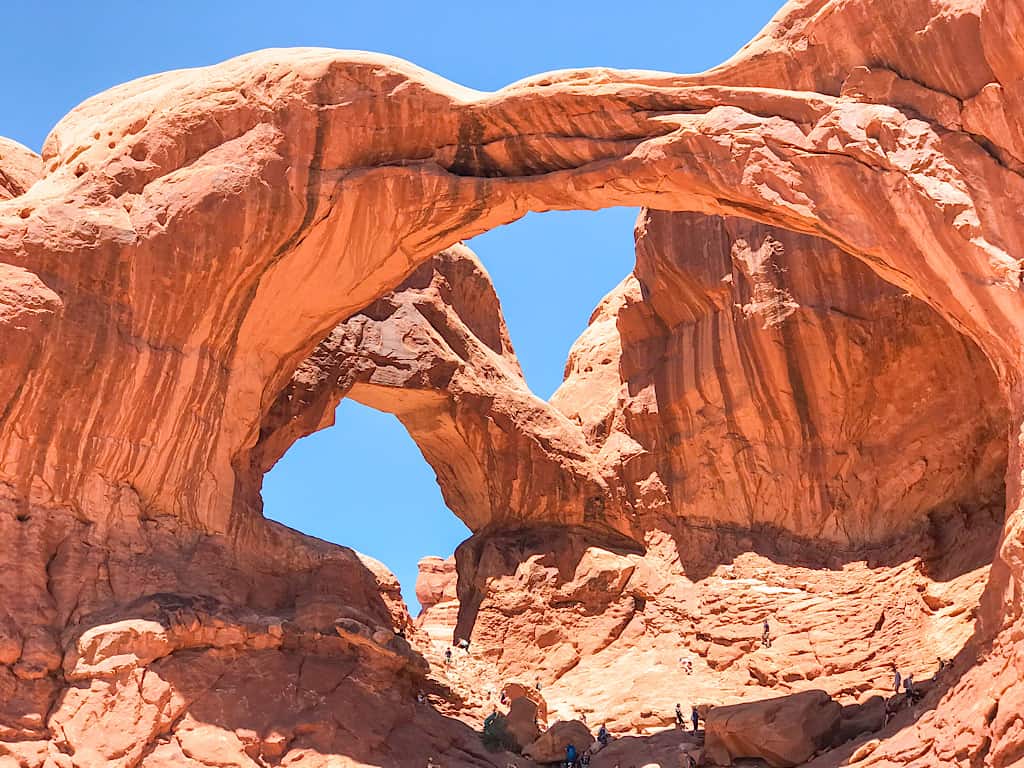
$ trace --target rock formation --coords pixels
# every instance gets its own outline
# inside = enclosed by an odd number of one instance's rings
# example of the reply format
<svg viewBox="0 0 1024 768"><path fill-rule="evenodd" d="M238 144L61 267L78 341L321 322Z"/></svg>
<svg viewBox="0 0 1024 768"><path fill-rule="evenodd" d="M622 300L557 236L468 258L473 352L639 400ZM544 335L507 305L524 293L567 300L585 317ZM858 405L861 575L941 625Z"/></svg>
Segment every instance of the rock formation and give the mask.
<svg viewBox="0 0 1024 768"><path fill-rule="evenodd" d="M326 424L339 390L399 414L438 471L447 501L477 534L458 553L459 628L493 661L502 642L505 668L535 666L554 682L546 698L554 711L580 689L612 716L625 679L650 696L667 677L644 666L693 645L697 691L716 675L737 698L741 673L757 688L812 686L851 696L885 689L884 666L925 636L927 649L960 649L953 676L888 726L877 741L849 747L860 764L1010 768L1024 759L1022 430L1022 146L1024 14L1017 0L794 0L735 58L701 75L592 70L540 74L490 95L467 90L391 57L313 49L260 52L207 68L147 77L91 98L58 123L38 158L8 141L0 145L0 518L9 547L0 615L0 760L13 765L417 764L435 754L463 765L507 765L458 720L458 683L415 704L431 645L409 628L393 578L374 562L270 524L258 514L261 473L299 436ZM459 241L535 210L633 205L718 218L652 213L640 247L659 248L658 217L686 266L654 258L604 304L571 359L568 383L549 406L525 390L481 275L451 251ZM326 338L345 350L395 349L381 329L421 328L415 351L371 369L320 364ZM1004 459L1006 516L986 587L974 526L999 528L991 505ZM894 291L863 292L832 247L935 310L969 345ZM770 612L787 631L767 650L748 634ZM686 242L696 230L718 246L701 270ZM624 650L597 677L590 661L618 642ZM437 303L466 289L462 308L431 317ZM800 275L788 258L803 251L820 267ZM640 708L632 725L657 727L660 713ZM402 283L412 307L384 298ZM978 624L966 607L984 586ZM715 290L716 264L734 283ZM736 216L771 228L737 230ZM839 318L864 299L871 312Z"/></svg>
<svg viewBox="0 0 1024 768"><path fill-rule="evenodd" d="M762 758L773 768L789 768L803 764L819 751L830 745L834 734L839 727L842 708L822 691L813 690L781 698L715 708L709 713L706 723L705 751L713 764L731 766L733 758L755 757Z"/></svg>

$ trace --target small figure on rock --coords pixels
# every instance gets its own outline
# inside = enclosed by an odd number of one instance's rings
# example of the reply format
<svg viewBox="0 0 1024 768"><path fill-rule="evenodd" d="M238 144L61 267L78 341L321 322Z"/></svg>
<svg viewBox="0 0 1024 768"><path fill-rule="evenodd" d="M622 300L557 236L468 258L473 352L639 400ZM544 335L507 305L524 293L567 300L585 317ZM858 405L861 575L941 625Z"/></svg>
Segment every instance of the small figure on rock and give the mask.
<svg viewBox="0 0 1024 768"><path fill-rule="evenodd" d="M464 638L460 638L457 643L457 647L465 651L468 656L469 650L470 644L468 640Z"/></svg>
<svg viewBox="0 0 1024 768"><path fill-rule="evenodd" d="M695 734L698 730L699 722L700 717L696 706L692 706L691 711L691 719L693 727L693 731Z"/></svg>
<svg viewBox="0 0 1024 768"><path fill-rule="evenodd" d="M894 683L894 692L899 694L902 680L901 674L898 669L895 665L893 665Z"/></svg>
<svg viewBox="0 0 1024 768"><path fill-rule="evenodd" d="M424 693L421 689L417 693L416 697L419 704L423 704L426 698Z"/></svg>
<svg viewBox="0 0 1024 768"><path fill-rule="evenodd" d="M911 674L906 677L903 681L903 685L907 700L908 705L912 704L916 699L916 693L914 688L913 675Z"/></svg>
<svg viewBox="0 0 1024 768"><path fill-rule="evenodd" d="M589 750L588 750L583 753L580 759L580 766L583 766L585 768L591 764L591 754Z"/></svg>
<svg viewBox="0 0 1024 768"><path fill-rule="evenodd" d="M446 665L450 665L452 660L452 651L450 647L446 649L444 655Z"/></svg>
<svg viewBox="0 0 1024 768"><path fill-rule="evenodd" d="M768 616L764 620L763 624L762 645L766 648L770 648L772 643L771 636L771 631Z"/></svg>
<svg viewBox="0 0 1024 768"><path fill-rule="evenodd" d="M503 706L508 703L508 697L505 691L506 690L502 690L500 696L500 704Z"/></svg>
<svg viewBox="0 0 1024 768"><path fill-rule="evenodd" d="M602 745L602 748L607 746L610 739L610 735L607 729L605 724L602 724L598 731L597 738L598 742Z"/></svg>
<svg viewBox="0 0 1024 768"><path fill-rule="evenodd" d="M577 764L577 748L570 742L566 747L566 768L576 768Z"/></svg>
<svg viewBox="0 0 1024 768"><path fill-rule="evenodd" d="M675 706L675 720L677 727L683 727L685 722L682 710L681 711L681 706L678 702Z"/></svg>
<svg viewBox="0 0 1024 768"><path fill-rule="evenodd" d="M541 683L539 678L537 678L535 682L535 687L537 691L540 691L542 687Z"/></svg>

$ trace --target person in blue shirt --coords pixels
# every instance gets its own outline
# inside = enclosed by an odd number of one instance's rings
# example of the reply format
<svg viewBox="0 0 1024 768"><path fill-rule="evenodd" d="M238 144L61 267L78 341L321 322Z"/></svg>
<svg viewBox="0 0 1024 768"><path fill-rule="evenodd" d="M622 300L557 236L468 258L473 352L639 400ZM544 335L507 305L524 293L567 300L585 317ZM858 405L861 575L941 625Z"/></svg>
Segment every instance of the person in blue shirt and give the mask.
<svg viewBox="0 0 1024 768"><path fill-rule="evenodd" d="M699 720L699 714L697 708L694 706L692 706L691 711L691 718L693 727L693 731L695 734L698 730Z"/></svg>
<svg viewBox="0 0 1024 768"><path fill-rule="evenodd" d="M577 757L577 751L575 746L570 742L566 747L566 760L567 768L575 768Z"/></svg>

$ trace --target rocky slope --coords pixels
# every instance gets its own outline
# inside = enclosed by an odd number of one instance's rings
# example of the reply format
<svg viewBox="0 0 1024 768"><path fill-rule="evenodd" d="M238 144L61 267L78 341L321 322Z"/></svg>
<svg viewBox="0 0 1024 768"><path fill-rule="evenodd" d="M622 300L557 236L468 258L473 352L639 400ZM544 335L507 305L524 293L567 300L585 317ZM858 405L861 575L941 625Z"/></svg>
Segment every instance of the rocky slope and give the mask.
<svg viewBox="0 0 1024 768"><path fill-rule="evenodd" d="M678 351L694 350L693 385L645 354L619 360L626 396L587 383L578 394L609 391L616 402L542 404L520 390L502 338L485 334L452 374L424 368L426 386L405 388L371 377L352 386L374 405L411 391L400 411L437 463L462 458L443 477L450 502L478 533L459 553L460 632L493 649L505 621L508 647L526 652L550 641L578 670L652 601L667 615L705 582L727 563L765 569L767 593L782 616L861 617L864 611L935 580L966 596L981 586L970 566L986 541L970 532L986 515L1001 451L988 448L984 424L1004 418L1006 518L974 632L953 678L856 756L858 764L1010 768L1024 760L1022 590L1024 579L1020 389L1024 316L1020 289L1024 16L1018 0L794 0L737 57L706 73L684 76L593 69L540 75L491 94L470 91L390 57L312 49L260 52L212 67L147 77L89 99L57 124L38 159L7 142L0 149L0 519L9 542L2 609L3 762L21 765L423 764L428 751L453 764L500 764L461 723L413 702L426 667L395 633L405 619L390 578L352 553L279 530L259 516L259 476L292 438L275 416L295 373L341 322L385 296L429 259L467 237L535 210L626 205L748 219L828 241L931 308L976 345L994 372L994 388L977 375L947 435L944 419L927 432L907 413L875 413L875 428L926 438L906 451L872 443L862 425L837 423L806 375L861 404L883 405L887 395L847 386L846 359L822 372L823 351L796 360L737 330L733 346L725 335L747 306L755 323L788 314L800 284L770 280L761 239L731 262L749 285L737 314L707 310L680 329L671 307L649 308L665 329L639 322L620 332L622 342L679 336ZM971 633L971 616L934 595L903 606L894 641L938 635L931 648ZM917 330L880 345L917 374L930 362L978 354L930 335L894 297L891 316ZM438 382L471 396L508 391L484 431L468 431L469 452L446 445L482 412L487 398L460 412ZM522 610L552 609L528 644L517 607L497 600L492 586L519 573L530 587ZM755 361L725 385L788 382L756 415L722 386L725 365ZM848 578L848 610L822 562L805 563L809 536L823 537ZM885 471L906 505L880 492L885 515L872 514L872 473ZM734 591L748 611L726 605L727 626L755 621L767 605L746 601L747 586ZM489 449L517 455L515 473L480 476ZM723 343L720 361L688 342L690 324ZM811 344L829 329L861 327L824 314L798 341ZM897 350L917 333L942 345L926 356ZM723 468L700 466L710 453L701 439L725 439ZM728 532L686 525L692 511L716 521L720 509ZM693 399L652 411L647 399L668 391ZM329 410L314 404L313 414L290 434L314 430ZM711 510L717 471L730 491ZM858 441L849 466L838 460L844 440ZM531 430L501 418L527 409ZM686 609L673 627L715 611ZM634 558L661 562L647 578ZM825 580L793 583L801 567ZM754 475L769 477L764 494L748 485ZM896 384L882 365L868 380ZM859 567L864 550L896 536ZM635 280L676 280L678 269ZM914 463L935 456L936 475ZM852 670L863 680L875 659ZM825 270L823 284L846 276Z"/></svg>

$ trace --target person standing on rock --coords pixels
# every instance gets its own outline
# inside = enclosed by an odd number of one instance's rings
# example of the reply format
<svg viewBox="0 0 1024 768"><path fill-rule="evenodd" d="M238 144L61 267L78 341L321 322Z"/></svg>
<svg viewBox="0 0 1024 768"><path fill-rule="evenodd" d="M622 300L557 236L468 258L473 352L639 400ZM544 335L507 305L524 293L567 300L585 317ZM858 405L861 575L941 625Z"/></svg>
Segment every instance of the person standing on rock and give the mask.
<svg viewBox="0 0 1024 768"><path fill-rule="evenodd" d="M771 634L769 620L767 616L763 623L763 628L762 643L765 648L771 648Z"/></svg>
<svg viewBox="0 0 1024 768"><path fill-rule="evenodd" d="M682 728L685 722L683 714L680 703L675 704L675 716L676 726Z"/></svg>
<svg viewBox="0 0 1024 768"><path fill-rule="evenodd" d="M446 649L444 655L446 665L450 665L452 660L452 651L450 647Z"/></svg>
<svg viewBox="0 0 1024 768"><path fill-rule="evenodd" d="M906 677L903 681L904 690L907 698L909 704L915 696L915 692L913 678L912 674Z"/></svg>
<svg viewBox="0 0 1024 768"><path fill-rule="evenodd" d="M898 669L895 665L893 665L894 683L894 692L898 694L900 690L902 679L901 674Z"/></svg>
<svg viewBox="0 0 1024 768"><path fill-rule="evenodd" d="M602 746L602 748L607 746L610 738L610 735L607 729L605 724L602 724L599 729L597 736L598 741Z"/></svg>
<svg viewBox="0 0 1024 768"><path fill-rule="evenodd" d="M576 768L577 762L577 750L574 744L570 743L566 747L566 764L567 768Z"/></svg>
<svg viewBox="0 0 1024 768"><path fill-rule="evenodd" d="M691 709L691 717L693 728L693 732L697 733L698 729L700 716L698 711L695 705Z"/></svg>

